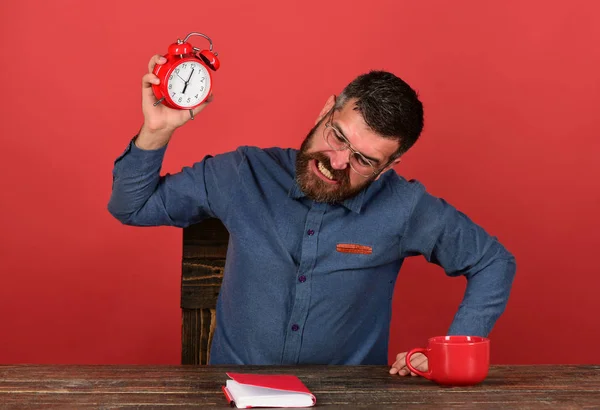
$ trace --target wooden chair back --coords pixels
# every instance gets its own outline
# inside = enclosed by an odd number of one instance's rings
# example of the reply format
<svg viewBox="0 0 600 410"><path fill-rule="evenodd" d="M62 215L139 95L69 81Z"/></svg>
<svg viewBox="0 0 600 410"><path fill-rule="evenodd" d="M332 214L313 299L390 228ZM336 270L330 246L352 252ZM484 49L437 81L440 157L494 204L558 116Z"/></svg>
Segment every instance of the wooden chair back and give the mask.
<svg viewBox="0 0 600 410"><path fill-rule="evenodd" d="M229 236L228 232L219 219L208 219L183 229L182 281L181 286L182 332L182 349L181 364L203 365L208 363L210 356L210 346L216 325L215 318L216 304L222 280Z"/></svg>

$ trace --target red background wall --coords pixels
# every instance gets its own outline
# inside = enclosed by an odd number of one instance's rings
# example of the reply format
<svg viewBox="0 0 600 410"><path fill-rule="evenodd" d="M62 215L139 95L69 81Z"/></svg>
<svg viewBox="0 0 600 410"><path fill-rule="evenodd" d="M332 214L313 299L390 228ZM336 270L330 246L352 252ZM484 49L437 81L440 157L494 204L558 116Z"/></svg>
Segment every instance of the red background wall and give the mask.
<svg viewBox="0 0 600 410"><path fill-rule="evenodd" d="M596 259L600 239L599 218L600 50L599 2L505 1L501 2L461 1L269 1L250 2L54 1L10 0L0 6L2 98L0 102L1 171L0 190L0 363L178 363L180 356L180 316L179 303L181 230L173 228L133 228L120 225L105 210L111 187L112 163L141 125L140 82L151 54L165 52L168 44L194 30L211 35L223 65L215 77L214 102L197 120L178 132L166 156L164 171L174 172L208 154L231 150L241 144L298 147L328 96L339 91L355 76L370 69L393 70L419 91L426 108L426 130L397 171L407 177L420 179L432 193L447 199L495 235L517 256L518 272L508 308L491 335L493 363L600 363L600 268ZM390 355L424 344L427 337L445 333L462 297L464 280L447 278L439 267L427 265L421 257L407 262L395 293Z"/></svg>

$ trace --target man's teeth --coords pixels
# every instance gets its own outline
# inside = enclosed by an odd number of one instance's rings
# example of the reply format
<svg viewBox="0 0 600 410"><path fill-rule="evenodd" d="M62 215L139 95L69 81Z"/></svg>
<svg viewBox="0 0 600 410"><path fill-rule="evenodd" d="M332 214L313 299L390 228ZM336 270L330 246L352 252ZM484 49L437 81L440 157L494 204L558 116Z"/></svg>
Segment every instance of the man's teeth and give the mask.
<svg viewBox="0 0 600 410"><path fill-rule="evenodd" d="M319 161L317 161L318 167L318 168L323 175L327 178L331 180L333 180L333 176L329 170Z"/></svg>

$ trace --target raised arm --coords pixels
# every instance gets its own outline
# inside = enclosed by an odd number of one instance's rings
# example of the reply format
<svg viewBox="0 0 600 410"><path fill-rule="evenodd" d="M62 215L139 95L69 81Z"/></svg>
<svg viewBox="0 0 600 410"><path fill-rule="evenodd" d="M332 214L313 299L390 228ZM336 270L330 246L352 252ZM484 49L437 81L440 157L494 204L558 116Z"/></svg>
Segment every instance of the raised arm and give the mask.
<svg viewBox="0 0 600 410"><path fill-rule="evenodd" d="M152 93L151 84L157 84L159 80L152 72L155 64L161 64L165 62L163 57L156 55L150 61L148 67L149 72L142 78L142 108L144 116L144 123L139 133L115 162L113 173L113 189L108 205L109 212L122 223L131 225L144 226L166 225L185 226L210 216L217 216L218 212L226 207L225 202L228 188L218 181L219 177L229 181L236 181L237 165L241 159L241 152L237 152L207 158L191 167L187 167L177 174L160 177L160 171L165 151L174 131L192 118L188 110L173 110L161 104L154 106L156 99ZM196 115L205 108L206 102L193 110Z"/></svg>

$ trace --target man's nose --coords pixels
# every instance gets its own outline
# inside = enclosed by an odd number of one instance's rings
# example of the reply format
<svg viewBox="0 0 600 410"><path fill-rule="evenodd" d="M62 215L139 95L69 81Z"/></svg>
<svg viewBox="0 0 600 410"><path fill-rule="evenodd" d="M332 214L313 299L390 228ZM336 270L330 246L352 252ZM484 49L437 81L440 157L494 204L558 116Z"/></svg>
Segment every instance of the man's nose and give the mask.
<svg viewBox="0 0 600 410"><path fill-rule="evenodd" d="M333 151L330 160L331 165L333 169L340 170L346 169L349 163L349 153L348 149L345 149L341 151Z"/></svg>

